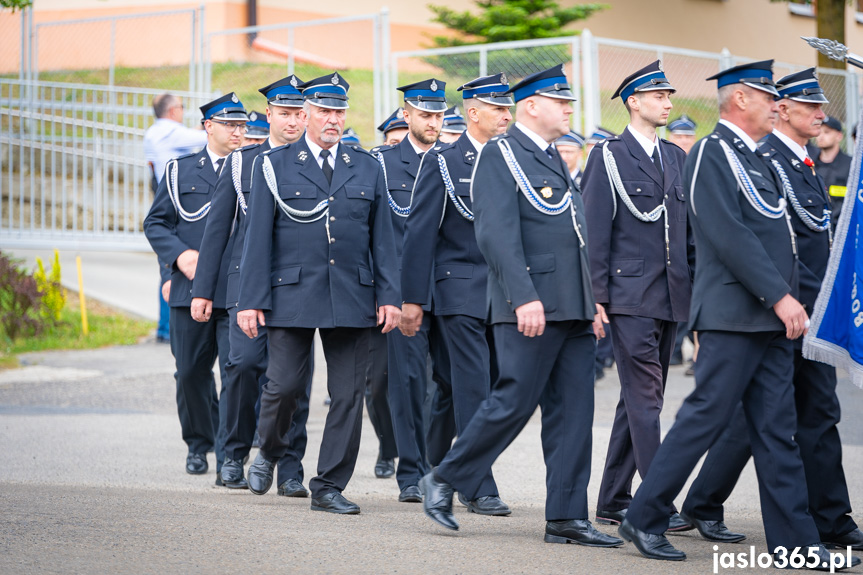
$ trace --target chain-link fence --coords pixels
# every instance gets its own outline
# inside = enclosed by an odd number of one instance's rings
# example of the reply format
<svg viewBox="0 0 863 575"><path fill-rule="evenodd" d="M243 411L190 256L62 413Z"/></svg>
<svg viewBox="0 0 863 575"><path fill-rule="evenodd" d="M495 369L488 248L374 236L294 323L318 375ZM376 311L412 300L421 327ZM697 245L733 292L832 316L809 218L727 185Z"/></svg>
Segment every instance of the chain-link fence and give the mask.
<svg viewBox="0 0 863 575"><path fill-rule="evenodd" d="M0 60L0 77L23 77L25 68L24 57L27 49L24 45L30 12L26 10L14 13L7 10L0 10L0 52L3 56Z"/></svg>
<svg viewBox="0 0 863 575"><path fill-rule="evenodd" d="M52 82L81 83L111 86L118 85L194 91L200 88L199 60L204 11L203 6L166 11L36 23L32 25L32 42L25 66L31 74L26 76L33 79Z"/></svg>
<svg viewBox="0 0 863 575"><path fill-rule="evenodd" d="M504 72L512 86L526 76L558 64L564 64L567 76L574 79L573 90L577 92L580 75L580 39L576 37L541 40L534 40L400 52L393 53L390 60L391 89L384 95L388 114L401 104L401 94L395 90L396 87L434 77L446 82L447 101L451 105L461 105L461 94L456 88L477 77ZM579 108L576 108L575 124L580 124Z"/></svg>
<svg viewBox="0 0 863 575"><path fill-rule="evenodd" d="M379 13L359 16L249 27L212 32L207 36L205 48L206 73L206 89L223 93L236 92L247 109L263 111L267 101L257 90L289 74L295 74L304 81L337 71L350 83L347 126L353 127L365 145L371 148L377 137L375 127L387 117L382 96L387 79L385 54L389 53L389 27L387 10Z"/></svg>

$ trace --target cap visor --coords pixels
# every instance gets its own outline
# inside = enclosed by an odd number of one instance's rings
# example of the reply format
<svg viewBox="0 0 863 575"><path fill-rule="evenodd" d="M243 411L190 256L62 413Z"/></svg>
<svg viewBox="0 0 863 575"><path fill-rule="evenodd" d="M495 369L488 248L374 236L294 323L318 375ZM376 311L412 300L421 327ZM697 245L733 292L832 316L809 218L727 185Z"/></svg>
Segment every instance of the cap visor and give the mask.
<svg viewBox="0 0 863 575"><path fill-rule="evenodd" d="M411 101L406 101L406 103L417 109L424 111L436 113L440 112L444 112L448 109L447 102L423 101L417 102Z"/></svg>
<svg viewBox="0 0 863 575"><path fill-rule="evenodd" d="M335 99L331 98L322 98L318 99L311 99L305 100L313 105L323 108L330 109L348 109L349 106L346 100Z"/></svg>
<svg viewBox="0 0 863 575"><path fill-rule="evenodd" d="M212 116L210 119L225 120L231 120L248 121L248 117L245 113L236 111L232 111L230 112L218 113Z"/></svg>
<svg viewBox="0 0 863 575"><path fill-rule="evenodd" d="M822 94L812 94L811 95L807 95L795 96L788 99L804 103L829 103L829 100Z"/></svg>
<svg viewBox="0 0 863 575"><path fill-rule="evenodd" d="M556 99L561 99L565 100L576 101L577 97L573 95L570 90L556 90L558 91L541 92L534 95L538 95Z"/></svg>
<svg viewBox="0 0 863 575"><path fill-rule="evenodd" d="M514 99L510 96L498 96L492 97L482 96L478 96L474 99L480 100L479 101L493 105L500 106L512 107L514 104Z"/></svg>
<svg viewBox="0 0 863 575"><path fill-rule="evenodd" d="M758 84L743 82L743 84L757 90L765 92L770 94L776 97L780 96L778 92L775 87L767 84Z"/></svg>

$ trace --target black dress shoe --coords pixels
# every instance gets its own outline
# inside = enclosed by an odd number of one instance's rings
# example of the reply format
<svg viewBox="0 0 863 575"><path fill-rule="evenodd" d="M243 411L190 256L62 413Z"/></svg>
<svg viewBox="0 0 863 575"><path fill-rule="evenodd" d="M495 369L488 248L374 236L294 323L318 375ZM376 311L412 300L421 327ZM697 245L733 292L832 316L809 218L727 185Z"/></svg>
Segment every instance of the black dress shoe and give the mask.
<svg viewBox="0 0 863 575"><path fill-rule="evenodd" d="M622 539L603 533L595 529L587 519L575 520L547 521L544 541L548 543L570 543L594 547L618 547L624 544Z"/></svg>
<svg viewBox="0 0 863 575"><path fill-rule="evenodd" d="M423 497L417 485L410 485L401 490L397 501L401 502L422 503Z"/></svg>
<svg viewBox="0 0 863 575"><path fill-rule="evenodd" d="M848 565L848 556L844 553L830 553L824 545L817 543L800 549L798 553L801 557L795 560L800 564L792 564L793 559L789 555L787 551L778 554L774 552L774 567L781 569L796 569L805 568L813 570L834 572L857 566L862 562L857 556L851 556L851 561ZM813 564L813 557L818 556L817 564Z"/></svg>
<svg viewBox="0 0 863 575"><path fill-rule="evenodd" d="M746 535L729 531L723 521L718 521L694 519L682 513L679 515L683 520L693 525L705 540L723 543L736 543L746 539Z"/></svg>
<svg viewBox="0 0 863 575"><path fill-rule="evenodd" d="M395 467L393 459L385 459L379 458L375 466L374 470L376 478L387 478L392 477L395 473Z"/></svg>
<svg viewBox="0 0 863 575"><path fill-rule="evenodd" d="M217 472L215 481L215 485L221 487L225 486L224 485L222 478L221 472Z"/></svg>
<svg viewBox="0 0 863 575"><path fill-rule="evenodd" d="M679 533L692 530L696 527L690 522L683 519L676 511L669 519L669 525L667 529L667 533Z"/></svg>
<svg viewBox="0 0 863 575"><path fill-rule="evenodd" d="M250 466L248 472L248 488L253 494L260 495L267 493L273 482L273 472L275 465L275 461L271 461L265 458L261 452L259 451L254 461Z"/></svg>
<svg viewBox="0 0 863 575"><path fill-rule="evenodd" d="M466 507L469 505L469 502L464 495L460 492L457 494L457 498L460 504Z"/></svg>
<svg viewBox="0 0 863 575"><path fill-rule="evenodd" d="M292 478L285 481L279 486L277 492L279 496L298 498L305 498L309 496L309 493L299 480Z"/></svg>
<svg viewBox="0 0 863 575"><path fill-rule="evenodd" d="M854 530L844 535L838 537L834 537L822 542L829 548L845 549L850 546L853 550L863 550L863 531L856 527Z"/></svg>
<svg viewBox="0 0 863 575"><path fill-rule="evenodd" d="M220 474L221 481L224 486L231 489L248 489L248 484L244 476L243 464L240 460L226 459L222 467Z"/></svg>
<svg viewBox="0 0 863 575"><path fill-rule="evenodd" d="M680 561L685 560L686 555L672 546L665 535L650 534L636 528L630 523L628 519L624 519L617 531L624 540L632 542L636 548L644 557L652 559L674 561Z"/></svg>
<svg viewBox="0 0 863 575"><path fill-rule="evenodd" d="M437 481L434 476L434 471L431 471L420 480L420 489L424 495L423 502L423 508L426 515L447 529L458 530L459 526L454 517L452 511L453 490L452 486L444 482Z"/></svg>
<svg viewBox="0 0 863 575"><path fill-rule="evenodd" d="M473 500L468 503L467 508L469 512L489 516L507 516L511 514L511 509L497 496L484 496Z"/></svg>
<svg viewBox="0 0 863 575"><path fill-rule="evenodd" d="M206 458L206 454L201 454L189 453L187 456L185 469L188 474L196 475L205 474L208 470L208 463Z"/></svg>
<svg viewBox="0 0 863 575"><path fill-rule="evenodd" d="M317 511L322 511L340 514L360 514L360 507L354 503L348 500L340 492L331 492L316 498L312 498L311 505L311 509Z"/></svg>
<svg viewBox="0 0 863 575"><path fill-rule="evenodd" d="M626 515L627 509L623 509L614 511L597 509L596 514L596 523L604 525L620 525Z"/></svg>

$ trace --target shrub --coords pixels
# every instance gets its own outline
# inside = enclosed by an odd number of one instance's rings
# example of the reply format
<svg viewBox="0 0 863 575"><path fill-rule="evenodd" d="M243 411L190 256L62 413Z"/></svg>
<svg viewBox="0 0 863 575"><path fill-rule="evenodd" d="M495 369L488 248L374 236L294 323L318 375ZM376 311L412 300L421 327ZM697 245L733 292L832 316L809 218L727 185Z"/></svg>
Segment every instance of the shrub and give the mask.
<svg viewBox="0 0 863 575"><path fill-rule="evenodd" d="M65 291L61 284L61 268L59 260L59 252L55 249L50 276L46 274L41 258L36 257L37 268L33 276L36 282L39 293L40 291L42 301L41 314L44 319L52 323L56 323L60 320L61 312L65 305L66 297Z"/></svg>
<svg viewBox="0 0 863 575"><path fill-rule="evenodd" d="M13 340L20 336L37 335L43 330L45 322L41 314L42 310L42 299L35 279L17 266L18 263L0 252L0 327L9 339Z"/></svg>

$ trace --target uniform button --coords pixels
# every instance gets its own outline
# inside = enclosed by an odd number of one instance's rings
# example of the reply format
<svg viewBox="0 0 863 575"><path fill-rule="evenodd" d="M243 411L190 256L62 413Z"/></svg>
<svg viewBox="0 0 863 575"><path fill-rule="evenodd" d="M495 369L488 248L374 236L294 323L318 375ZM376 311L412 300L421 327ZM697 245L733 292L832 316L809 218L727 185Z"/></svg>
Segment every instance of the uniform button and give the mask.
<svg viewBox="0 0 863 575"><path fill-rule="evenodd" d="M403 183L402 186L402 188L405 188L406 186L407 185Z"/></svg>
<svg viewBox="0 0 863 575"><path fill-rule="evenodd" d="M336 220L337 219L333 216L331 216L330 219L331 222Z"/></svg>
<svg viewBox="0 0 863 575"><path fill-rule="evenodd" d="M636 192L641 192L641 188L636 188Z"/></svg>
<svg viewBox="0 0 863 575"><path fill-rule="evenodd" d="M812 201L812 200L810 199L808 200L811 205Z"/></svg>
<svg viewBox="0 0 863 575"><path fill-rule="evenodd" d="M446 275L450 276L448 275L451 275L451 273L452 272L448 271L447 270Z"/></svg>
<svg viewBox="0 0 863 575"><path fill-rule="evenodd" d="M278 280L276 281L281 282L282 280L282 278L278 278Z"/></svg>
<svg viewBox="0 0 863 575"><path fill-rule="evenodd" d="M235 266L235 269L239 269L239 266Z"/></svg>
<svg viewBox="0 0 863 575"><path fill-rule="evenodd" d="M334 265L335 263L334 259L331 259L329 263L331 264L329 265Z"/></svg>
<svg viewBox="0 0 863 575"><path fill-rule="evenodd" d="M621 273L621 269L618 269L617 268L616 273L620 274L618 273Z"/></svg>
<svg viewBox="0 0 863 575"><path fill-rule="evenodd" d="M528 271L530 271L530 266L527 266L526 269Z"/></svg>
<svg viewBox="0 0 863 575"><path fill-rule="evenodd" d="M760 301L764 302L765 300L764 296L763 298L762 296L760 299L759 297Z"/></svg>
<svg viewBox="0 0 863 575"><path fill-rule="evenodd" d="M330 196L329 199L330 202L333 202L334 201L334 197L332 196Z"/></svg>
<svg viewBox="0 0 863 575"><path fill-rule="evenodd" d="M664 195L665 199L668 199L668 195L666 194Z"/></svg>
<svg viewBox="0 0 863 575"><path fill-rule="evenodd" d="M300 196L301 194L301 192L300 191L296 191L295 194L296 196Z"/></svg>
<svg viewBox="0 0 863 575"><path fill-rule="evenodd" d="M192 185L191 190L195 190L196 188L197 187L193 186Z"/></svg>
<svg viewBox="0 0 863 575"><path fill-rule="evenodd" d="M332 244L336 242L335 238L330 238L330 239L329 243Z"/></svg>
<svg viewBox="0 0 863 575"><path fill-rule="evenodd" d="M366 194L364 193L366 192L362 191L361 190L360 195L364 196Z"/></svg>

